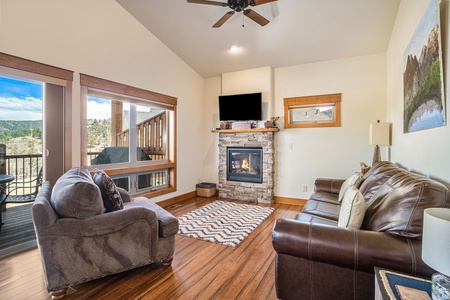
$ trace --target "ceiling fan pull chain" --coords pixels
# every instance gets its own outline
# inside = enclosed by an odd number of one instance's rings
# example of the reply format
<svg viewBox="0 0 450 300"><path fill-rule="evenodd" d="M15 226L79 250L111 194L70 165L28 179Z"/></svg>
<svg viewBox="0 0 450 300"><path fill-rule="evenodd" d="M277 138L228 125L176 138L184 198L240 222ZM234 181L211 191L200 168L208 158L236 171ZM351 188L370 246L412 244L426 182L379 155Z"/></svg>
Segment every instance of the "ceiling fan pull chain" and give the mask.
<svg viewBox="0 0 450 300"><path fill-rule="evenodd" d="M244 28L245 27L244 23L245 23L244 13L242 13L242 27Z"/></svg>

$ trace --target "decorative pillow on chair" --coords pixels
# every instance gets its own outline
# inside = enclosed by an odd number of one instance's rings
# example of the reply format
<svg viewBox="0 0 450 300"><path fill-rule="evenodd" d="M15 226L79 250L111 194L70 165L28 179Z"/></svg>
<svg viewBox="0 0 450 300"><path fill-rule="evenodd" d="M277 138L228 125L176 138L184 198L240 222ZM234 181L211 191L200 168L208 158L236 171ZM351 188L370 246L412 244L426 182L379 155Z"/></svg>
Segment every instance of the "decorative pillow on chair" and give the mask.
<svg viewBox="0 0 450 300"><path fill-rule="evenodd" d="M361 227L364 217L366 208L365 204L365 200L363 196L359 190L355 187L351 185L346 191L342 200L338 222L338 226L343 227L358 229Z"/></svg>
<svg viewBox="0 0 450 300"><path fill-rule="evenodd" d="M351 176L346 180L345 180L340 189L338 200L340 202L342 202L342 200L346 191L349 187L354 186L357 188L359 187L360 177L361 176L357 173L355 173L355 174Z"/></svg>
<svg viewBox="0 0 450 300"><path fill-rule="evenodd" d="M106 212L109 212L123 209L123 202L120 194L116 187L116 186L112 179L102 170L95 169L93 179L94 183L100 188L101 194Z"/></svg>

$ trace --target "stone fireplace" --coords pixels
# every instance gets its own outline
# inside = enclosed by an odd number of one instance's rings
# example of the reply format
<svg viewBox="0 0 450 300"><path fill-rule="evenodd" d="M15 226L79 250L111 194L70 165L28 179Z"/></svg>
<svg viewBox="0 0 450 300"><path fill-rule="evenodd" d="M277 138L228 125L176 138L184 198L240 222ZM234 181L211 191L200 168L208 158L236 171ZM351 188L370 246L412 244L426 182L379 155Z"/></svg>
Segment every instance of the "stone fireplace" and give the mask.
<svg viewBox="0 0 450 300"><path fill-rule="evenodd" d="M273 203L274 187L274 133L279 129L254 129L250 130L218 130L214 132L219 132L219 182L218 187L219 193L219 197L253 202L266 203Z"/></svg>

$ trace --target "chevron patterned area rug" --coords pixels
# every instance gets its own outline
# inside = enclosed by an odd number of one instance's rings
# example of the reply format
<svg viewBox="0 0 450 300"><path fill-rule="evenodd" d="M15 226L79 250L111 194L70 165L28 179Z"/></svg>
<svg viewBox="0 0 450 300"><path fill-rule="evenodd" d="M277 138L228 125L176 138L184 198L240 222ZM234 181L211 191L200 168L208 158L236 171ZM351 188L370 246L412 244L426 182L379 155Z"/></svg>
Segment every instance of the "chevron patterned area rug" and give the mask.
<svg viewBox="0 0 450 300"><path fill-rule="evenodd" d="M197 209L183 216L179 217L179 230L178 234L207 241L234 247L238 245L246 237L274 211L274 208L245 204L240 204L232 202L227 202L219 200Z"/></svg>

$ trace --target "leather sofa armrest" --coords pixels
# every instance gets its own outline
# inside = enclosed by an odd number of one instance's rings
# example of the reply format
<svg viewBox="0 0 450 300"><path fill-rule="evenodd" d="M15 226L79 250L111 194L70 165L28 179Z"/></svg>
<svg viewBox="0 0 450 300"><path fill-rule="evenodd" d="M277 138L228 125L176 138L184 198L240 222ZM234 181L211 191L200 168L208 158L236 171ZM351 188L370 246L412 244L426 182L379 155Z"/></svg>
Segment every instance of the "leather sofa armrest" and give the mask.
<svg viewBox="0 0 450 300"><path fill-rule="evenodd" d="M392 269L413 274L433 274L421 259L421 246L420 241L401 237L395 237L386 233L351 229L335 226L320 224L307 223L289 219L280 219L275 222L272 234L273 247L278 254L284 254L304 259L371 273L375 265L382 268Z"/></svg>
<svg viewBox="0 0 450 300"><path fill-rule="evenodd" d="M337 179L321 178L317 178L314 185L316 193L317 192L325 192L339 194L339 193L341 186L345 180L346 179Z"/></svg>

